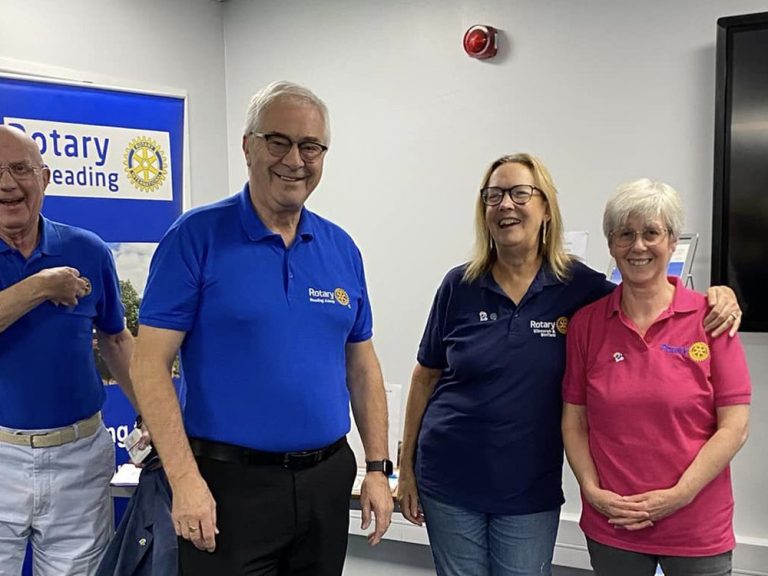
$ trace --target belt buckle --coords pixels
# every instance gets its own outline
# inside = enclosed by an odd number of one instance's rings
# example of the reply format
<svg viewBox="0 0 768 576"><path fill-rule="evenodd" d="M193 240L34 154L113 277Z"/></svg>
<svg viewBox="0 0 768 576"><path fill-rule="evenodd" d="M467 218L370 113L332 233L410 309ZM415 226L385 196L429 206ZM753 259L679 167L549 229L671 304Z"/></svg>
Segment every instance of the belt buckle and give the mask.
<svg viewBox="0 0 768 576"><path fill-rule="evenodd" d="M35 441L36 438L42 438L46 437L49 433L44 433L40 434L33 434L29 435L30 445L30 447L34 448L38 448L41 446L36 446Z"/></svg>
<svg viewBox="0 0 768 576"><path fill-rule="evenodd" d="M284 454L283 461L283 467L289 469L301 469L313 466L321 461L322 457L322 450L317 450L315 451L289 452Z"/></svg>

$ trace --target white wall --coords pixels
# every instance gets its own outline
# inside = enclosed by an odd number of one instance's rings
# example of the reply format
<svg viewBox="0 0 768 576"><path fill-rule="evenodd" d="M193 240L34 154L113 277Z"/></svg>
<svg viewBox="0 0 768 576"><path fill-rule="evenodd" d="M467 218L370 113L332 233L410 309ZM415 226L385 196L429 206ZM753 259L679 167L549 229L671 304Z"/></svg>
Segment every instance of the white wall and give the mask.
<svg viewBox="0 0 768 576"><path fill-rule="evenodd" d="M555 176L568 229L590 231L589 263L602 271L609 261L599 226L604 201L618 183L646 175L672 183L685 197L689 230L701 234L694 274L698 289L708 286L712 195L716 19L720 16L768 10L767 0L647 0L640 2L549 0L391 0L385 3L350 0L233 0L223 5L226 51L227 108L230 137L229 175L232 190L246 179L237 137L248 98L255 89L274 79L290 79L310 86L329 104L334 134L323 180L309 206L350 230L365 254L375 317L375 339L387 381L407 385L432 295L446 269L464 260L470 247L473 199L486 164L503 153L526 150L541 155ZM755 389L752 439L735 461L736 523L739 539L760 538L761 560L743 559L741 567L768 570L768 502L761 488L768 484L764 439L768 437L768 335L745 335ZM501 55L491 62L473 61L461 49L462 32L477 22L502 29ZM568 473L566 512L579 512L578 490Z"/></svg>
<svg viewBox="0 0 768 576"><path fill-rule="evenodd" d="M65 0L0 0L0 57L75 70L90 78L114 78L126 84L158 88L168 87L188 91L189 136L191 167L190 193L193 205L218 199L227 193L224 58L224 47L221 6L211 0Z"/></svg>

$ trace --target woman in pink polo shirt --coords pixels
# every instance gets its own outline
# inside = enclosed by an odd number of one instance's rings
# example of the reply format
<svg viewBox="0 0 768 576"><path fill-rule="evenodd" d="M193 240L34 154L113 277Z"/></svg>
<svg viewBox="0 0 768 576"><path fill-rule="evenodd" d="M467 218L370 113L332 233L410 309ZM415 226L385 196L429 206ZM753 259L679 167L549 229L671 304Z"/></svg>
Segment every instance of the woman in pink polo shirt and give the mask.
<svg viewBox="0 0 768 576"><path fill-rule="evenodd" d="M571 320L567 341L567 364L563 387L564 402L563 431L566 454L581 487L583 510L580 524L587 538L592 565L597 576L652 576L659 562L667 576L731 575L731 552L735 546L733 527L733 502L729 463L747 439L751 386L745 357L739 338L713 338L702 329L702 318L707 312L706 297L685 288L679 279L665 276L682 227L683 211L677 191L665 184L644 179L621 186L605 207L603 229L624 281L613 293L580 310Z"/></svg>

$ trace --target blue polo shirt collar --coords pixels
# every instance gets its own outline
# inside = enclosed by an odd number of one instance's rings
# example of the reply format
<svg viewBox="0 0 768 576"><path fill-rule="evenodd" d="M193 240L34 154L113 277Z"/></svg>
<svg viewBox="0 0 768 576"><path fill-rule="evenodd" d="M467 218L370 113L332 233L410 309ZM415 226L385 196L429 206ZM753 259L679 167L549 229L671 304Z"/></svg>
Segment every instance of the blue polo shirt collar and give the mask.
<svg viewBox="0 0 768 576"><path fill-rule="evenodd" d="M38 244L33 253L40 253L46 255L60 255L62 252L62 240L58 229L47 219L41 214L39 218L38 228L39 232L39 239ZM6 252L11 250L10 246L0 239L0 252Z"/></svg>
<svg viewBox="0 0 768 576"><path fill-rule="evenodd" d="M260 219L251 202L250 195L249 183L246 183L239 195L239 209L242 225L248 237L251 241L258 242L270 237L278 236L268 228L267 228ZM311 241L314 237L314 227L312 222L311 213L303 207L302 210L296 235L306 242Z"/></svg>
<svg viewBox="0 0 768 576"><path fill-rule="evenodd" d="M526 294L526 298L536 294L542 291L546 287L561 284L562 282L554 273L548 263L544 261L539 269ZM503 291L498 285L493 276L490 270L479 279L479 283L482 288L489 289L500 294L505 295Z"/></svg>
<svg viewBox="0 0 768 576"><path fill-rule="evenodd" d="M59 230L47 219L41 214L40 217L40 240L38 245L38 249L42 254L49 255L60 255L62 252L62 242Z"/></svg>
<svg viewBox="0 0 768 576"><path fill-rule="evenodd" d="M541 288L549 286L558 285L564 283L554 273L548 262L544 261L533 283L540 283Z"/></svg>

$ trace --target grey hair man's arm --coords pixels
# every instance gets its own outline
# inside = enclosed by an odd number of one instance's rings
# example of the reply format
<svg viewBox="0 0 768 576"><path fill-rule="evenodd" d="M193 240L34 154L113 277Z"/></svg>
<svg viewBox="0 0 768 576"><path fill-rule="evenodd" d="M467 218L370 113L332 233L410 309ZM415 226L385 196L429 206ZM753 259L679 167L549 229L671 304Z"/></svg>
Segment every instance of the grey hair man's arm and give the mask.
<svg viewBox="0 0 768 576"><path fill-rule="evenodd" d="M346 344L346 361L347 383L350 395L352 411L363 443L367 460L382 460L388 458L388 418L386 397L381 370L371 339L363 342ZM375 517L375 531L368 536L369 545L377 545L390 525L393 502L388 480L380 471L366 474L361 490L362 529L366 530L372 521L371 512Z"/></svg>
<svg viewBox="0 0 768 576"><path fill-rule="evenodd" d="M211 552L215 549L216 519L216 504L200 473L192 452L184 429L180 406L172 380L172 366L185 336L185 332L140 325L131 372L136 397L143 419L146 423L162 462L173 492L172 514L177 535L191 541L197 548Z"/></svg>

